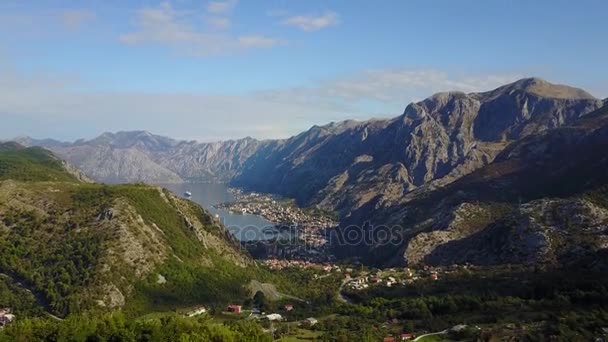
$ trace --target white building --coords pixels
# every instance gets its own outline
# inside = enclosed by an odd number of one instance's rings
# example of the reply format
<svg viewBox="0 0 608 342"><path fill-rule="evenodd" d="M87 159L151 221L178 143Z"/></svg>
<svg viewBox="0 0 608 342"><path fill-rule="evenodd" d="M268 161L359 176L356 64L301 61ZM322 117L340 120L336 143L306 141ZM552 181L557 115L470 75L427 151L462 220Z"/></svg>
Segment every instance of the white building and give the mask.
<svg viewBox="0 0 608 342"><path fill-rule="evenodd" d="M278 321L282 320L282 316L279 314L273 313L275 314L270 314L266 316L267 319L271 321Z"/></svg>

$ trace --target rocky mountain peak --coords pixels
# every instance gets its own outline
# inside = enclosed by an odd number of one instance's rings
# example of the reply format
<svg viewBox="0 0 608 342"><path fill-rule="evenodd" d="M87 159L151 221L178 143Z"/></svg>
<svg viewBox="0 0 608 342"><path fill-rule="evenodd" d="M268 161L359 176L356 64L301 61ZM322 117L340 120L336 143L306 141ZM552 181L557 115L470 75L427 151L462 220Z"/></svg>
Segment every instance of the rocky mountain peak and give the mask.
<svg viewBox="0 0 608 342"><path fill-rule="evenodd" d="M524 93L533 95L544 98L563 99L581 99L596 100L596 98L587 92L581 89L565 85L551 83L540 78L533 77L531 78L525 78L506 85L489 92L482 93L479 95L490 95L490 97L503 96L512 96L516 93Z"/></svg>
<svg viewBox="0 0 608 342"><path fill-rule="evenodd" d="M168 149L176 145L178 142L170 138L153 134L144 130L137 131L121 131L114 133L106 132L97 137L87 142L87 144L94 145L106 145L115 148L125 149L134 147L137 148L142 148L156 150L160 151Z"/></svg>

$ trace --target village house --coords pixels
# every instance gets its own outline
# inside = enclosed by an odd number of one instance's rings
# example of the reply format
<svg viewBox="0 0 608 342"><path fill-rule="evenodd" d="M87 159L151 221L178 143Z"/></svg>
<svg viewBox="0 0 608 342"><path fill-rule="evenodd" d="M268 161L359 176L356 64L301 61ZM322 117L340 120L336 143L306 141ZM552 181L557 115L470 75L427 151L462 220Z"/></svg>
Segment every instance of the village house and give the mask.
<svg viewBox="0 0 608 342"><path fill-rule="evenodd" d="M403 333L399 335L401 341L406 341L414 339L414 334L410 333Z"/></svg>
<svg viewBox="0 0 608 342"><path fill-rule="evenodd" d="M276 313L271 314L267 315L266 314L266 318L270 321L279 321L283 319L281 315Z"/></svg>
<svg viewBox="0 0 608 342"><path fill-rule="evenodd" d="M232 304L228 306L227 310L231 313L235 313L240 314L242 311L242 306L240 305L236 305Z"/></svg>
<svg viewBox="0 0 608 342"><path fill-rule="evenodd" d="M11 315L11 310L9 309L0 309L0 329L4 328L7 325L14 321L15 317L12 313Z"/></svg>
<svg viewBox="0 0 608 342"><path fill-rule="evenodd" d="M310 317L306 319L306 322L311 326L317 325L318 321L317 319L313 317Z"/></svg>
<svg viewBox="0 0 608 342"><path fill-rule="evenodd" d="M382 280L378 277L373 277L370 279L370 283L374 284L378 284L381 283Z"/></svg>
<svg viewBox="0 0 608 342"><path fill-rule="evenodd" d="M285 311L289 312L293 311L294 308L292 304L286 304L284 307Z"/></svg>
<svg viewBox="0 0 608 342"><path fill-rule="evenodd" d="M386 336L388 337L384 337L383 341L386 342L396 342L396 338L392 336Z"/></svg>

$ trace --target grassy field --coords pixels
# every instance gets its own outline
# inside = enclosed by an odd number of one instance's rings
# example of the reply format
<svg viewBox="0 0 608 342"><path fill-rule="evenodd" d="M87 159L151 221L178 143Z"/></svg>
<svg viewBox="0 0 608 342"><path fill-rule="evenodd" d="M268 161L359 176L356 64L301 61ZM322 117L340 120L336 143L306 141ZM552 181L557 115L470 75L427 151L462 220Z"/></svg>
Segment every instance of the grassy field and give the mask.
<svg viewBox="0 0 608 342"><path fill-rule="evenodd" d="M298 328L290 333L290 335L282 338L278 341L285 342L289 342L310 341L314 341L318 340L322 336L321 332Z"/></svg>

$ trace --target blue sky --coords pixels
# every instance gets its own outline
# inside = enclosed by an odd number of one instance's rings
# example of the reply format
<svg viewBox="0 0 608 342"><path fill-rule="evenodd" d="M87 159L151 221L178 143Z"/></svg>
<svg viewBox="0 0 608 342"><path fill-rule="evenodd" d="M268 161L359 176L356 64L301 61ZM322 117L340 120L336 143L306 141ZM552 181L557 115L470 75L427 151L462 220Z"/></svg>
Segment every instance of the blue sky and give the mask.
<svg viewBox="0 0 608 342"><path fill-rule="evenodd" d="M408 103L445 90L485 91L522 77L537 76L553 82L579 86L602 98L608 96L608 69L603 62L608 55L606 19L607 1L480 1L330 1L302 0L250 1L240 0L192 1L51 1L3 0L0 4L0 117L0 137L7 138L19 135L65 139L90 138L104 131L143 129L173 137L206 141L251 136L262 138L286 137L317 124L352 118L389 117L400 114Z"/></svg>

